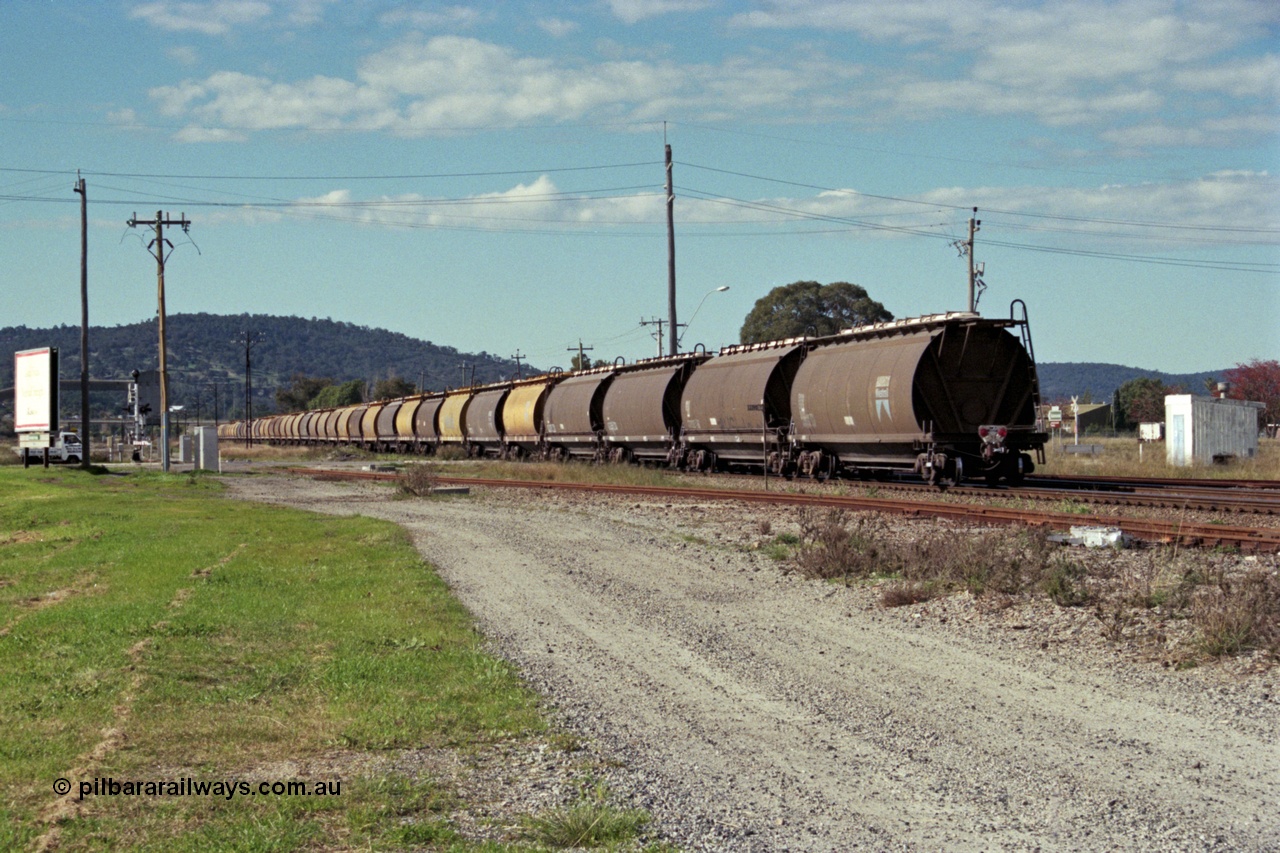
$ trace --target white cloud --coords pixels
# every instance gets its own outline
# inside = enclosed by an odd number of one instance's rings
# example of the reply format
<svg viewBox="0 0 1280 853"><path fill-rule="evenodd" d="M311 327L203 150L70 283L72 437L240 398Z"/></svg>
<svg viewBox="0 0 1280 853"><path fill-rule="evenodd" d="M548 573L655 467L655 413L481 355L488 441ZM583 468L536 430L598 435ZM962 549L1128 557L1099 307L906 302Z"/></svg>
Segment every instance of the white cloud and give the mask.
<svg viewBox="0 0 1280 853"><path fill-rule="evenodd" d="M675 13L699 11L713 5L711 0L608 0L608 5L615 16L624 23L633 24L643 20Z"/></svg>
<svg viewBox="0 0 1280 853"><path fill-rule="evenodd" d="M816 191L810 196L760 198L750 202L723 204L711 199L677 197L677 216L685 231L726 226L829 228L856 239L901 239L903 228L915 231L961 222L973 204L989 212L983 215L987 237L1037 245L1078 244L1080 234L1089 234L1099 251L1162 252L1191 245L1196 239L1234 241L1242 237L1225 229L1280 228L1280 181L1265 172L1232 171L1216 173L1183 182L1116 184L1089 187L1016 186L1010 187L941 187L901 200L864 195L853 189ZM328 208L326 215L379 227L456 228L488 230L561 229L661 226L664 201L661 191L631 193L617 197L589 197L562 191L548 175L500 191L450 199L433 199L411 194L359 199L345 188L297 200L299 214L315 208ZM1170 228L1126 226L1124 222L1169 224ZM1187 232L1187 226L1208 228L1204 233ZM1070 218L1056 222L1044 216Z"/></svg>
<svg viewBox="0 0 1280 853"><path fill-rule="evenodd" d="M1092 129L1099 139L1133 152L1143 144L1219 144L1233 120L1253 135L1256 118L1280 100L1280 54L1256 55L1260 36L1280 14L1249 0L1220 0L1212 6L1185 6L1174 0L1065 0L1061 3L1026 5L1003 0L849 0L776 0L732 20L740 26L854 32L877 45L810 42L788 53L758 51L708 63L599 47L593 61L549 52L536 56L505 45L452 34L428 38L416 33L361 60L354 75L287 81L229 71L152 90L160 110L200 128L224 127L239 132L276 129L380 131L408 137L459 132L463 129L586 120L646 122L658 119L804 121L834 117L871 124L945 119L955 114L1032 118L1046 128ZM469 27L487 13L456 5L389 12L382 23L428 29ZM247 19L260 4L221 2L150 4L137 8L187 13L187 23L230 19L234 8ZM709 5L701 0L613 0L613 13L629 21ZM562 36L577 29L573 22L552 18L535 22L546 32ZM286 8L315 14L332 0L297 0Z"/></svg>
<svg viewBox="0 0 1280 853"><path fill-rule="evenodd" d="M1265 56L1226 63L1219 66L1201 67L1179 71L1172 80L1179 87L1190 91L1217 92L1238 98L1260 98L1269 100L1273 103L1280 102L1280 54L1270 54Z"/></svg>
<svg viewBox="0 0 1280 853"><path fill-rule="evenodd" d="M174 135L174 139L179 142L194 143L243 142L246 138L244 134L237 131L215 128L207 128L191 126L182 129Z"/></svg>
<svg viewBox="0 0 1280 853"><path fill-rule="evenodd" d="M276 84L264 78L233 72L218 72L202 82L187 81L175 86L154 88L150 93L164 115L193 117L201 127L226 127L241 131L247 131L302 127L318 130L333 130L353 126L374 130L392 120L378 91L340 79L319 76L294 84Z"/></svg>
<svg viewBox="0 0 1280 853"><path fill-rule="evenodd" d="M812 103L814 109L824 109L823 94L835 80L855 76L858 70L812 57L780 67L761 59L734 59L720 65L681 66L673 62L618 60L575 66L550 58L523 55L508 47L459 36L439 36L426 41L410 39L365 58L353 80L319 76L296 82L281 82L237 72L221 71L202 81L191 80L151 90L151 97L165 115L190 118L201 127L223 126L247 131L288 128L382 130L406 136L446 133L457 129L574 120L590 116L633 121L656 120L679 110L701 117L745 113L766 107L792 110L796 104Z"/></svg>
<svg viewBox="0 0 1280 853"><path fill-rule="evenodd" d="M579 30L581 26L576 22L558 18L542 18L537 21L537 26L546 33L554 38L562 38L571 34Z"/></svg>
<svg viewBox="0 0 1280 853"><path fill-rule="evenodd" d="M128 108L108 112L106 117L108 122L123 127L138 126L139 120L135 110Z"/></svg>
<svg viewBox="0 0 1280 853"><path fill-rule="evenodd" d="M208 2L172 2L163 0L136 5L130 11L130 17L143 20L158 28L171 31L191 31L209 35L224 35L237 26L259 22L270 16L272 10L270 4L261 0L212 0Z"/></svg>
<svg viewBox="0 0 1280 853"><path fill-rule="evenodd" d="M311 27L323 22L325 10L341 0L153 0L134 5L128 13L131 18L143 20L155 27L173 32L194 32L212 36L226 35L238 27L269 24L275 22L288 26Z"/></svg>
<svg viewBox="0 0 1280 853"><path fill-rule="evenodd" d="M199 53L196 49L190 46L174 46L166 49L165 54L168 58L180 64L190 66L197 64L200 58Z"/></svg>
<svg viewBox="0 0 1280 853"><path fill-rule="evenodd" d="M797 29L856 33L870 41L914 52L897 63L885 61L868 73L883 107L922 120L956 110L997 115L1024 114L1056 127L1114 123L1118 117L1155 116L1168 102L1196 93L1275 99L1280 88L1280 57L1235 58L1231 53L1270 41L1269 28L1280 22L1280 6L1260 0L1220 0L1216 3L1186 4L1171 0L1077 0L1035 5L996 0L901 0L891 3L867 0L772 0L756 11L735 16L733 23L744 28ZM1199 109L1212 113L1221 104L1180 103L1187 116Z"/></svg>
<svg viewBox="0 0 1280 853"><path fill-rule="evenodd" d="M1102 131L1100 138L1123 149L1146 150L1183 147L1229 147L1250 139L1280 138L1280 117L1272 113L1244 114L1207 120L1195 125L1175 126L1163 121L1156 121Z"/></svg>
<svg viewBox="0 0 1280 853"><path fill-rule="evenodd" d="M483 21L486 16L479 10L472 7L459 5L432 9L397 9L381 15L378 20L383 26L396 27L406 26L425 30L454 29L471 27Z"/></svg>

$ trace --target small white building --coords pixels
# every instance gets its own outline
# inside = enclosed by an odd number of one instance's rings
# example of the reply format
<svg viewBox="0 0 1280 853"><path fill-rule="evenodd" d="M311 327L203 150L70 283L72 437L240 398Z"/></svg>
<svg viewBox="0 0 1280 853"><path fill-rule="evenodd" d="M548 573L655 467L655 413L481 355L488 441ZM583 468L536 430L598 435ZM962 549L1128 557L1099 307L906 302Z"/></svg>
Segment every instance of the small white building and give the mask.
<svg viewBox="0 0 1280 853"><path fill-rule="evenodd" d="M1258 450L1258 412L1264 408L1263 403L1183 394L1165 396L1167 463L1174 466L1186 466L1195 463L1211 464L1216 461L1256 458Z"/></svg>

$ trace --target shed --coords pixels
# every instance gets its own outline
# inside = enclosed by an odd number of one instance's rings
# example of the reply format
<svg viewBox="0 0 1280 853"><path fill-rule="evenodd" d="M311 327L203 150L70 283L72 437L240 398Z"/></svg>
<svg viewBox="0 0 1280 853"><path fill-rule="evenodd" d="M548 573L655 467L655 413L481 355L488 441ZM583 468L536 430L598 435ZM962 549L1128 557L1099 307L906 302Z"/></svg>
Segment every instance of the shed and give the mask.
<svg viewBox="0 0 1280 853"><path fill-rule="evenodd" d="M1109 404L1078 403L1078 422L1082 436L1090 430L1101 431L1109 429L1112 425L1112 410ZM1068 401L1064 403L1040 406L1037 415L1046 428L1052 428L1052 423L1059 422L1062 433L1069 435L1073 433L1077 420L1077 416L1073 414L1072 404ZM1056 409L1060 417L1055 419L1049 416Z"/></svg>
<svg viewBox="0 0 1280 853"><path fill-rule="evenodd" d="M1258 450L1258 411L1264 408L1263 403L1190 395L1170 395L1165 397L1167 462L1172 466L1185 466L1195 463L1210 463L1232 458L1247 459L1256 458Z"/></svg>

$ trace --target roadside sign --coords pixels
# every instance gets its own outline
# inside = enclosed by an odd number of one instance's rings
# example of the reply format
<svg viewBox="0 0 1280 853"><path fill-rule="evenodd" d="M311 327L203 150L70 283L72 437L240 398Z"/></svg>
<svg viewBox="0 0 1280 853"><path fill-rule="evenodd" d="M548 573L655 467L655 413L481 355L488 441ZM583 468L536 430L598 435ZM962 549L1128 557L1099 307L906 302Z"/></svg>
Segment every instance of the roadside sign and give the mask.
<svg viewBox="0 0 1280 853"><path fill-rule="evenodd" d="M1047 413L1047 419L1052 422L1060 422L1062 419L1062 413L1061 408L1057 406L1052 406ZM1055 424L1056 428L1059 424Z"/></svg>
<svg viewBox="0 0 1280 853"><path fill-rule="evenodd" d="M55 346L14 352L14 430L18 433L37 432L44 433L55 432L59 429L58 414L58 350Z"/></svg>
<svg viewBox="0 0 1280 853"><path fill-rule="evenodd" d="M19 435L19 447L26 449L41 449L51 447L51 434L47 432L27 432Z"/></svg>

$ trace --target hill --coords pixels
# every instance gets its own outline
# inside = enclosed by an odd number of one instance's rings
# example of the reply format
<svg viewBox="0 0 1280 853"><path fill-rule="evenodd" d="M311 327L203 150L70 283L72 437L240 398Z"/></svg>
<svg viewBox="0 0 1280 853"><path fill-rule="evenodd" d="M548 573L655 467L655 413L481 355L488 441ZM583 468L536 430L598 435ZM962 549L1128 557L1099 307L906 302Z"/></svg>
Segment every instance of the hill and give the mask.
<svg viewBox="0 0 1280 853"><path fill-rule="evenodd" d="M462 363L473 366L475 382L489 382L516 375L517 363L485 352L472 354L397 333L328 319L250 315L175 314L167 317L166 332L169 353L170 393L174 404L196 407L198 395L212 400L212 387L217 384L225 413L231 400L230 415L242 411L245 362L244 334L247 329L261 334L262 340L251 349L255 413L273 411L275 389L288 385L295 373L344 381L358 379L370 382L397 376L435 391L464 384ZM158 332L156 320L112 327L90 327L90 369L94 379L126 379L133 370L145 371L157 368ZM62 379L78 379L80 367L80 327L64 325L46 329L19 327L0 328L0 353L46 346L58 346ZM0 388L13 387L13 358L0 358ZM119 401L94 393L94 407L118 408Z"/></svg>
<svg viewBox="0 0 1280 853"><path fill-rule="evenodd" d="M1042 399L1047 402L1069 401L1072 396L1088 395L1095 402L1110 402L1116 389L1128 380L1143 377L1155 378L1169 386L1180 386L1188 393L1203 394L1206 390L1205 380L1217 380L1227 369L1187 374L1172 374L1154 370L1104 363L1039 363L1037 367L1041 388Z"/></svg>

